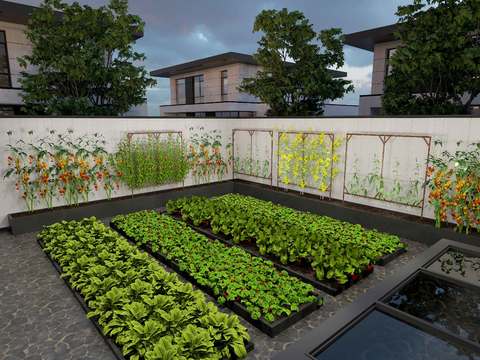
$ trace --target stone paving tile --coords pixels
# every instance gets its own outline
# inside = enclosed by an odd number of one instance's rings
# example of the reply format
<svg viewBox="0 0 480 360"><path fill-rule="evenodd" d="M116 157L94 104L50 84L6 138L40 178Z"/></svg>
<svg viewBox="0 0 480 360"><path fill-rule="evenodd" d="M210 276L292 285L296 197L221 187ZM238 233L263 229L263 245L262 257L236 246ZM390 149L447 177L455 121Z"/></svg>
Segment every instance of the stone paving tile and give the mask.
<svg viewBox="0 0 480 360"><path fill-rule="evenodd" d="M5 360L33 359L46 360L113 360L115 357L79 304L35 241L35 234L27 234L15 237L3 230L0 235L0 359Z"/></svg>
<svg viewBox="0 0 480 360"><path fill-rule="evenodd" d="M27 234L15 237L2 230L0 234L0 320L0 359L5 360L30 359L53 360L92 360L115 359L113 354L91 322L86 318L85 313L58 275L35 241L35 234ZM324 293L325 305L274 338L264 334L242 319L243 324L247 327L256 348L249 354L247 359L270 359L306 334L311 329L320 325L326 319L334 315L338 310L352 302L359 296L382 281L385 277L395 272L428 247L420 243L405 240L409 246L409 251L391 262L385 267L375 266L375 272L335 298Z"/></svg>

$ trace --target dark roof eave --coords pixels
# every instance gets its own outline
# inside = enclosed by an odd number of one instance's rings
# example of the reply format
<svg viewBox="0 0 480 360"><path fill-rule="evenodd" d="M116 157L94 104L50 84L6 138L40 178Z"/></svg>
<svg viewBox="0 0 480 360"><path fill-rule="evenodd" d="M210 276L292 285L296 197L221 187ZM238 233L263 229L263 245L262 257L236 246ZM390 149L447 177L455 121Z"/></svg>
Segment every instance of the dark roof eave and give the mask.
<svg viewBox="0 0 480 360"><path fill-rule="evenodd" d="M345 44L362 49L369 51L373 51L375 44L379 43L393 41L398 39L395 34L398 29L398 24L392 24L386 26L370 29L348 34L345 35Z"/></svg>
<svg viewBox="0 0 480 360"><path fill-rule="evenodd" d="M10 1L0 0L0 21L18 24L23 25L27 25L32 14L38 7L17 3L12 2ZM55 12L58 17L62 16L62 12Z"/></svg>
<svg viewBox="0 0 480 360"><path fill-rule="evenodd" d="M168 78L177 75L206 69L214 67L219 67L237 63L243 63L255 65L257 64L252 55L233 52L228 52L208 57L171 66L155 70L150 72L151 76Z"/></svg>
<svg viewBox="0 0 480 360"><path fill-rule="evenodd" d="M252 55L233 52L228 52L200 59L163 68L151 71L149 75L156 77L170 78L174 76L203 70L216 67L220 67L237 63L240 63L253 65L257 65L257 63ZM346 72L335 70L328 70L332 72L332 76L336 78L348 76Z"/></svg>
<svg viewBox="0 0 480 360"><path fill-rule="evenodd" d="M32 14L39 7L16 3L10 1L0 0L0 21L18 24L23 25L28 25L29 20ZM143 31L136 31L134 34L134 40L137 40L143 37L144 35ZM62 18L63 13L58 11L54 13L59 17L57 18Z"/></svg>

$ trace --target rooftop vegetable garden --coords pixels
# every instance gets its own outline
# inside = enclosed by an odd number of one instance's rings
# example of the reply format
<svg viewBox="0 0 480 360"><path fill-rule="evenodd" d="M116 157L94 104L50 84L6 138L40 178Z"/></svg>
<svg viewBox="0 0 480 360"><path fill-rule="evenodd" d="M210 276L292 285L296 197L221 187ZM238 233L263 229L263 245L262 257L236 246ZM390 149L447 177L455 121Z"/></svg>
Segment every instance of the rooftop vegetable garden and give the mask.
<svg viewBox="0 0 480 360"><path fill-rule="evenodd" d="M4 166L5 190L17 190L26 211L7 215L13 234L38 231L42 226L66 219L86 219L59 222L44 229L39 235L39 243L120 360L245 358L254 341L257 346L251 357L268 358L273 352L258 347L279 348L299 339L304 329L330 316L359 294L384 279L384 274L394 272L440 238L478 241L479 219L479 143L454 145L449 139L445 147L433 135L351 133L336 129L326 132L321 129L260 128L223 124L204 127L189 121L174 129L160 119L156 126L108 132L111 138L98 133L49 130L44 134L8 132L7 160ZM469 252L467 257L451 257L444 261L463 275L478 270ZM406 251L408 242L410 251L386 270L380 267ZM6 192L6 209L11 210L15 197ZM112 219L109 228L92 217ZM333 301L327 294L337 295L357 283L361 282ZM284 331L273 344L265 340L265 334L273 337ZM412 150L406 157L401 151L408 145ZM405 216L398 217L390 211L404 211ZM361 281L375 270L376 274L367 281ZM385 207L381 210L369 210L368 206ZM418 213L431 220L414 218ZM222 313L225 308L237 315ZM247 194L274 201L265 201Z"/></svg>
<svg viewBox="0 0 480 360"><path fill-rule="evenodd" d="M249 335L236 315L228 315L219 311L213 303L207 301L201 291L194 290L190 284L180 281L175 274L167 272L158 262L139 250L118 234L93 217L80 221L62 222L49 226L38 235L44 250L60 267L63 273L63 277L71 287L79 292L91 310L87 315L97 320L106 335L111 338L126 358L133 360L174 359L227 359L246 356L245 344L249 341Z"/></svg>

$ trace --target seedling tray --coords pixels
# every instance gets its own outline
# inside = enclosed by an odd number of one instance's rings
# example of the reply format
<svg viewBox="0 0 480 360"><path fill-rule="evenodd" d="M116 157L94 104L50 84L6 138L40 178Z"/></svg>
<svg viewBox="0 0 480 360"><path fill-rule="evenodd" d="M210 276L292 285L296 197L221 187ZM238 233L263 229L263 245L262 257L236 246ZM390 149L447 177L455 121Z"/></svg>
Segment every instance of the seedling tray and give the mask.
<svg viewBox="0 0 480 360"><path fill-rule="evenodd" d="M63 280L67 287L71 292L80 304L86 314L91 311L80 292L73 288L67 279L62 278L63 272L59 264L54 260L51 257L47 252L43 251L44 247L43 243L41 239L37 239L37 241L42 250L45 255L50 261L55 269ZM95 318L90 318L91 322L92 322L99 333L110 348L118 360L127 360L123 355L119 347L115 343L112 338L104 334L103 330L98 322ZM254 343L250 341L245 344L246 350L248 353L254 349ZM237 358L234 355L233 359Z"/></svg>
<svg viewBox="0 0 480 360"><path fill-rule="evenodd" d="M310 277L288 265L281 264L278 260L273 257L269 257L261 254L257 251L248 248L241 244L234 243L230 239L223 235L213 233L210 228L197 226L188 221L184 221L180 214L169 214L166 212L162 212L178 220L183 222L189 226L194 230L212 239L218 240L230 246L236 246L241 248L252 255L271 261L279 270L283 270L320 290L321 290L333 296L338 295L362 279L369 275L371 271L364 270L357 280L350 279L346 284L340 284L333 281L323 281ZM386 262L393 260L393 257Z"/></svg>
<svg viewBox="0 0 480 360"><path fill-rule="evenodd" d="M245 306L236 301L228 301L223 305L225 306L246 320L254 326L271 337L274 337L289 327L305 317L317 309L321 306L322 299L319 294L315 294L317 297L317 301L301 305L298 310L287 317L285 316L271 323L265 320L263 317L259 319L253 319ZM195 278L187 272L180 269L179 265L158 252L153 252L150 246L141 245L140 248L148 253L152 256L172 269L184 278L192 283L197 287L215 299L216 297L211 288L199 284ZM119 228L112 222L110 222L110 226L129 241L135 244L135 240L126 234L123 230Z"/></svg>

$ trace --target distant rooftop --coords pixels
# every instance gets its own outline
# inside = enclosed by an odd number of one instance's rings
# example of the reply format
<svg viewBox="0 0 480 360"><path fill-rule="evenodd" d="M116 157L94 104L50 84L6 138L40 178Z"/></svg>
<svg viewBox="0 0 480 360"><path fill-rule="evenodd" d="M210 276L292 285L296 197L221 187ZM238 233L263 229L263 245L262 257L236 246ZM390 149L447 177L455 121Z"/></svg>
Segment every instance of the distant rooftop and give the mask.
<svg viewBox="0 0 480 360"><path fill-rule="evenodd" d="M38 7L22 4L12 2L8 1L0 0L0 21L14 23L23 25L27 25L32 14ZM134 34L135 41L136 40L143 37L143 33L139 32ZM57 16L61 17L63 13L61 12L56 12Z"/></svg>
<svg viewBox="0 0 480 360"><path fill-rule="evenodd" d="M193 72L215 67L219 67L237 63L257 65L257 63L252 55L234 52L228 52L204 58L167 67L155 70L150 73L151 76L162 77L166 78L191 72ZM333 75L335 77L343 77L348 76L346 72L335 70L329 70ZM293 65L295 63L287 63Z"/></svg>
<svg viewBox="0 0 480 360"><path fill-rule="evenodd" d="M392 41L396 40L395 33L397 30L397 24L393 24L385 26L370 29L348 34L345 35L345 44L366 50L370 51L374 51L374 45L378 43Z"/></svg>
<svg viewBox="0 0 480 360"><path fill-rule="evenodd" d="M21 4L8 1L0 0L0 21L8 22L26 25L33 11L38 8L38 7Z"/></svg>

